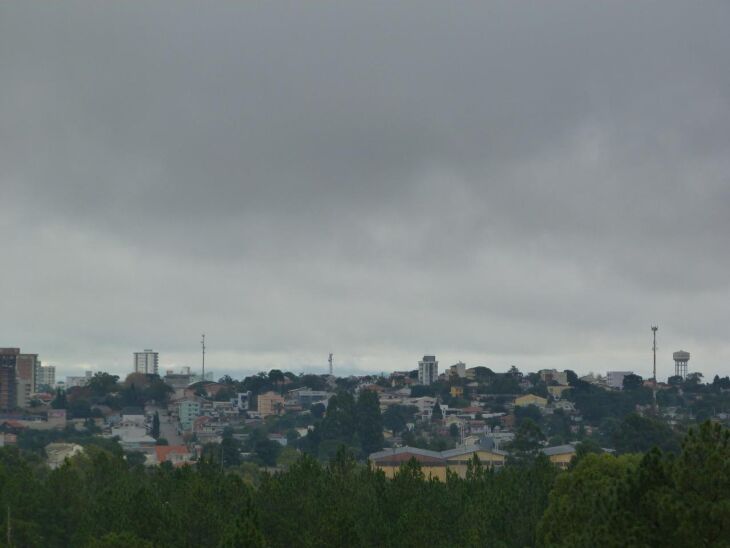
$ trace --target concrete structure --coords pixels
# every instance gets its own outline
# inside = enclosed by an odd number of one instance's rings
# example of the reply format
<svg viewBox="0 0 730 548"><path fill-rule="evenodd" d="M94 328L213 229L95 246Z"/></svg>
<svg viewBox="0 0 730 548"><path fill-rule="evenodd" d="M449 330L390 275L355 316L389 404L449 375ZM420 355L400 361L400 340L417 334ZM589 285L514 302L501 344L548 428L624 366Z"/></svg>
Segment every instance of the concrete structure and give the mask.
<svg viewBox="0 0 730 548"><path fill-rule="evenodd" d="M283 410L285 401L283 397L277 393L271 391L257 396L257 408L258 414L262 417L266 417L272 415L279 415Z"/></svg>
<svg viewBox="0 0 730 548"><path fill-rule="evenodd" d="M17 359L19 352L19 348L0 348L0 411L8 411L17 408L17 392L16 369Z"/></svg>
<svg viewBox="0 0 730 548"><path fill-rule="evenodd" d="M534 405L542 409L546 407L548 403L548 399L532 394L528 394L515 398L514 403L515 407L521 406L525 406Z"/></svg>
<svg viewBox="0 0 730 548"><path fill-rule="evenodd" d="M86 371L84 376L70 376L66 377L66 383L65 388L80 387L86 386L93 376L93 371Z"/></svg>
<svg viewBox="0 0 730 548"><path fill-rule="evenodd" d="M40 391L43 387L54 388L56 383L56 371L55 366L50 365L46 366L40 365L37 370L35 388L36 392Z"/></svg>
<svg viewBox="0 0 730 548"><path fill-rule="evenodd" d="M418 379L420 384L425 385L429 385L436 381L438 377L438 363L435 356L431 355L424 355L423 359L418 364Z"/></svg>
<svg viewBox="0 0 730 548"><path fill-rule="evenodd" d="M616 389L623 389L623 378L634 373L630 371L608 371L607 373L606 382L609 388Z"/></svg>
<svg viewBox="0 0 730 548"><path fill-rule="evenodd" d="M296 401L299 405L306 406L322 402L326 404L327 400L334 394L326 391L318 391L312 390L307 387L291 390L287 392L287 399Z"/></svg>
<svg viewBox="0 0 730 548"><path fill-rule="evenodd" d="M147 349L142 352L134 352L134 361L133 372L147 374L158 374L159 354L150 349Z"/></svg>
<svg viewBox="0 0 730 548"><path fill-rule="evenodd" d="M16 376L17 380L29 388L29 393L35 391L36 377L36 372L40 365L37 354L30 354L18 353L16 361Z"/></svg>
<svg viewBox="0 0 730 548"><path fill-rule="evenodd" d="M178 415L181 429L187 431L192 429L195 419L200 416L201 410L201 405L199 401L191 399L187 399L178 403Z"/></svg>
<svg viewBox="0 0 730 548"><path fill-rule="evenodd" d="M561 372L555 369L546 369L544 370L540 370L538 373L543 381L548 384L555 382L560 385L568 385L567 371Z"/></svg>
<svg viewBox="0 0 730 548"><path fill-rule="evenodd" d="M675 376L680 376L685 380L687 376L688 366L688 362L690 358L690 353L683 350L678 351L673 353L673 359L675 362Z"/></svg>
<svg viewBox="0 0 730 548"><path fill-rule="evenodd" d="M460 378L466 378L466 364L461 361L449 367L449 374L452 376L456 376Z"/></svg>

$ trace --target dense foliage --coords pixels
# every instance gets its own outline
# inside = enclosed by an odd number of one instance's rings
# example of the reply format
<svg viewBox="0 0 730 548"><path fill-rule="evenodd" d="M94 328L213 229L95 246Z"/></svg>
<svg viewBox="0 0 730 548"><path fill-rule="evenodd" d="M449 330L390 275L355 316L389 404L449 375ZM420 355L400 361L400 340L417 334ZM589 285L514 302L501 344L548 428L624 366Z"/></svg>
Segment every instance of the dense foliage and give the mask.
<svg viewBox="0 0 730 548"><path fill-rule="evenodd" d="M381 473L358 463L342 449L327 466L306 455L291 465L287 471L261 475L253 485L241 468L225 469L213 454L194 466L174 469L168 465L146 469L97 447L87 447L86 455L75 457L57 470L48 470L38 456L8 448L0 449L0 506L8 511L0 513L1 542L6 540L9 514L12 546L146 547L151 546L493 546L726 546L730 537L730 432L708 422L686 436L679 456L654 449L643 455L610 456L585 452L568 472L559 472L542 456L521 461L498 472L487 471L475 460L463 480L451 474L445 482L428 480L415 462L407 463L392 481Z"/></svg>

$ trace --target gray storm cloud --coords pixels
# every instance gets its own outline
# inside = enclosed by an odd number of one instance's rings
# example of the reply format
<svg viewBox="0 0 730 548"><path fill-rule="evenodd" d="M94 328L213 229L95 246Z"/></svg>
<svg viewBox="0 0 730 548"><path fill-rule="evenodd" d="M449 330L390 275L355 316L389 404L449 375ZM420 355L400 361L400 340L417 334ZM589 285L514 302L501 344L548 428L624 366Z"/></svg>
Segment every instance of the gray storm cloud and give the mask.
<svg viewBox="0 0 730 548"><path fill-rule="evenodd" d="M690 364L706 374L729 373L730 277L730 73L728 69L730 5L662 2L331 3L129 4L4 2L0 7L0 236L2 245L3 345L20 345L69 372L88 367L127 372L133 351L151 346L160 351L163 364L196 364L199 332L209 333L212 369L239 375L271 367L324 372L327 352L334 351L343 370L375 372L414 367L420 354L433 351L445 364L460 359L501 370L514 363L523 368L570 367L583 372L613 368L650 372L650 324L660 323L660 376L671 372L671 352L682 347L694 353Z"/></svg>

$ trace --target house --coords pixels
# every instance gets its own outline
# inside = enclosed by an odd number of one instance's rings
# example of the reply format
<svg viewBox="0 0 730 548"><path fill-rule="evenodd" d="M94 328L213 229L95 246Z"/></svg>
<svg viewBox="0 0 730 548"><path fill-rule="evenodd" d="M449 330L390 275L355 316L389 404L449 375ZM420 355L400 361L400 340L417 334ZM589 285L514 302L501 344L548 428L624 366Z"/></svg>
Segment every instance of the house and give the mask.
<svg viewBox="0 0 730 548"><path fill-rule="evenodd" d="M548 400L545 398L532 394L528 394L515 398L514 403L515 407L521 406L525 406L534 405L542 409L547 406Z"/></svg>
<svg viewBox="0 0 730 548"><path fill-rule="evenodd" d="M176 467L189 464L193 462L193 455L185 445L174 445L172 446L155 446L155 452L156 458L158 465L164 462L168 462Z"/></svg>
<svg viewBox="0 0 730 548"><path fill-rule="evenodd" d="M261 417L265 417L273 415L279 415L283 411L285 400L281 395L272 391L271 391L258 395L257 402L258 413Z"/></svg>
<svg viewBox="0 0 730 548"><path fill-rule="evenodd" d="M543 448L541 451L549 458L550 462L562 469L567 469L571 461L576 454L576 448L572 445L567 444L558 446Z"/></svg>

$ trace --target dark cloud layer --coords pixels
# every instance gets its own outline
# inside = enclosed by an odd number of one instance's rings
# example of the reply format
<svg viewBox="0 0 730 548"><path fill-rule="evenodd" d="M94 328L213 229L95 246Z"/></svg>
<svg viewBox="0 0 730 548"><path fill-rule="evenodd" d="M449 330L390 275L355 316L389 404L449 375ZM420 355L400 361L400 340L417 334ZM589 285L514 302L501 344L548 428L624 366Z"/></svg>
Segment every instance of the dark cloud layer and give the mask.
<svg viewBox="0 0 730 548"><path fill-rule="evenodd" d="M344 369L376 371L413 367L420 353L435 352L445 364L459 359L503 369L513 362L528 369L553 366L598 371L613 367L649 373L650 323L659 322L661 375L671 371L671 351L682 347L694 353L690 365L708 374L728 373L730 186L730 73L728 69L730 6L724 2L403 3L32 3L17 1L0 4L0 234L4 312L0 324L4 345L23 345L69 372L87 366L127 371L133 350L155 346L165 364L196 364L199 332L208 331L215 371L245 372L274 366L322 371L327 353L333 351Z"/></svg>

